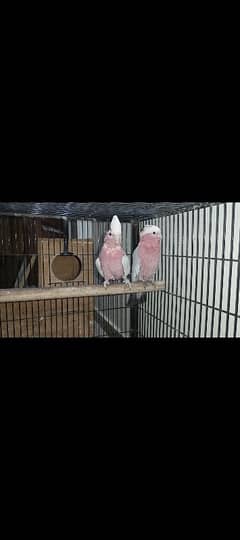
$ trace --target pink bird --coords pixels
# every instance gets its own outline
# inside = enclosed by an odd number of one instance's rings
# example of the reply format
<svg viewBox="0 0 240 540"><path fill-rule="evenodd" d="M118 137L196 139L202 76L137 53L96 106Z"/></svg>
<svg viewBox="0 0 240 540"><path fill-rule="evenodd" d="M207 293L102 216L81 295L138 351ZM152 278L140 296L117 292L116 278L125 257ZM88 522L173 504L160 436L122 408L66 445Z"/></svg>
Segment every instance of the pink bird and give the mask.
<svg viewBox="0 0 240 540"><path fill-rule="evenodd" d="M136 281L140 280L145 281L153 281L154 275L159 267L160 257L160 249L161 233L159 227L152 225L146 225L140 234L140 240L138 245L133 253L132 281Z"/></svg>
<svg viewBox="0 0 240 540"><path fill-rule="evenodd" d="M137 281L142 281L144 282L149 281L154 282L154 276L158 269L160 261L161 232L158 226L152 225L146 225L140 234L140 240L136 248L133 253L132 276L132 282ZM143 301L147 296L138 294L130 299L130 304L134 306L134 297L139 301Z"/></svg>
<svg viewBox="0 0 240 540"><path fill-rule="evenodd" d="M109 284L110 280L118 280L123 279L123 282L131 286L127 277L130 272L130 263L126 254L121 245L121 229L120 222L116 222L118 218L115 215L111 224L111 229L105 234L104 243L101 249L99 256L96 261L96 266L100 274L104 279L104 288Z"/></svg>

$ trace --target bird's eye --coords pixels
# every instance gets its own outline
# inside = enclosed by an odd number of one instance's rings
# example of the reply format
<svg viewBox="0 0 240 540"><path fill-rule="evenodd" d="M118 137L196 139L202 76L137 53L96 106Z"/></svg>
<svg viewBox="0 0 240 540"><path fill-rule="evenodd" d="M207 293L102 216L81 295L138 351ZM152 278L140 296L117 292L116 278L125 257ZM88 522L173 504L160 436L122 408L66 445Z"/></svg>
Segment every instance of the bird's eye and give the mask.
<svg viewBox="0 0 240 540"><path fill-rule="evenodd" d="M113 235L111 234L113 233L109 232L109 236Z"/></svg>
<svg viewBox="0 0 240 540"><path fill-rule="evenodd" d="M157 232L153 232L154 236L156 233Z"/></svg>

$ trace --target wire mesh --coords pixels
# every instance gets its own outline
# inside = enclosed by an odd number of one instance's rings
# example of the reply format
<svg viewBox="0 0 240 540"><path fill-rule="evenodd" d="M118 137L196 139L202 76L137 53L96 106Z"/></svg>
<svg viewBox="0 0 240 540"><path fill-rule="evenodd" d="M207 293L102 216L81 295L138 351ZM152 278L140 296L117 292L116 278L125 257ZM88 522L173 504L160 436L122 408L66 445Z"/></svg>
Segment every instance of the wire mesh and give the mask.
<svg viewBox="0 0 240 540"><path fill-rule="evenodd" d="M56 202L8 202L6 203L0 202L0 215L29 216L45 218L56 218L61 219L63 218L79 220L88 220L93 219L104 222L110 220L115 213L122 222L139 221L144 219L170 215L177 213L188 211L192 208L207 206L217 203L201 202L142 202L137 202L70 202L66 203Z"/></svg>
<svg viewBox="0 0 240 540"><path fill-rule="evenodd" d="M145 224L151 223L160 226L163 235L161 261L157 279L162 279L167 283L164 291L149 294L146 304L140 307L141 314L138 335L147 337L151 331L151 322L156 318L154 337L240 337L240 268L240 203L226 203L213 206L194 209L188 212L152 220L145 220L140 224L140 228ZM152 301L153 294L156 300Z"/></svg>

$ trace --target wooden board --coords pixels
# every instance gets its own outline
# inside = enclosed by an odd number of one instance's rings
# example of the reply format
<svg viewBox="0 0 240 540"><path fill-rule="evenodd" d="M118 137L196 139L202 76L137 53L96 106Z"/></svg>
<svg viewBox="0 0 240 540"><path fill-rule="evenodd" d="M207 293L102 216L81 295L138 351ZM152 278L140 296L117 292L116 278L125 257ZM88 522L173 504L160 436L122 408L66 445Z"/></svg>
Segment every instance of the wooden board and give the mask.
<svg viewBox="0 0 240 540"><path fill-rule="evenodd" d="M8 302L0 304L0 337L90 337L94 335L94 299L90 297L84 298L67 298L62 298ZM64 287L83 285L92 285L94 280L93 269L94 258L93 249L93 242L90 240L75 240L69 241L69 250L79 257L82 267L80 274L76 279L70 282L59 281L54 274L52 270L52 262L56 256L60 254L63 250L64 245L62 239L44 238L38 239L38 270L39 276L38 285L45 288L54 289L56 285ZM21 289L23 291L37 291L37 289Z"/></svg>
<svg viewBox="0 0 240 540"><path fill-rule="evenodd" d="M80 259L82 267L80 275L70 282L65 282L58 279L54 274L52 270L52 264L56 256L63 252L64 244L63 240L58 238L40 238L38 241L38 258L39 280L38 287L49 287L59 285L64 287L76 284L87 285L93 284L94 253L93 242L92 240L70 240L68 246L69 251L71 252Z"/></svg>
<svg viewBox="0 0 240 540"><path fill-rule="evenodd" d="M22 302L9 302L0 304L0 337L4 338L23 337L90 337L94 335L94 321L93 304L90 298L64 298L66 299L45 300Z"/></svg>
<svg viewBox="0 0 240 540"><path fill-rule="evenodd" d="M38 253L39 287L52 287L56 286L67 287L75 285L88 285L93 284L94 278L93 272L94 254L93 250L94 248L92 240L69 240L67 249L80 259L81 265L81 272L74 280L65 282L56 277L52 269L52 264L55 258L63 252L64 247L64 243L63 239L57 238L38 238ZM90 298L87 302L82 299L68 299L66 298L59 301L49 301L50 311L46 316L46 322L43 314L40 326L44 320L47 334L56 336L69 337L80 336L78 337L93 336L94 325L93 322L94 299ZM51 325L51 330L47 327Z"/></svg>

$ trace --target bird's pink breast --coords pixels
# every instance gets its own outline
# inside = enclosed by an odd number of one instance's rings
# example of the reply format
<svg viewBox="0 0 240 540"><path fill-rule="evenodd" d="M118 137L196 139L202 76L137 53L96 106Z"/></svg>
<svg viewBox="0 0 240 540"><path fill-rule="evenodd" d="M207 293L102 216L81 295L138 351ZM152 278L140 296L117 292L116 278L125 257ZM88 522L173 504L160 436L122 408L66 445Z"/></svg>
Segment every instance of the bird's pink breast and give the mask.
<svg viewBox="0 0 240 540"><path fill-rule="evenodd" d="M123 269L122 260L124 253L123 249L120 247L114 248L110 248L104 245L101 251L99 256L101 264L102 269L106 280L115 279L115 280L123 278Z"/></svg>
<svg viewBox="0 0 240 540"><path fill-rule="evenodd" d="M159 265L160 251L160 240L154 239L153 240L149 238L149 240L145 238L143 242L142 240L139 245L140 270L139 278L145 280L152 279L157 270Z"/></svg>

